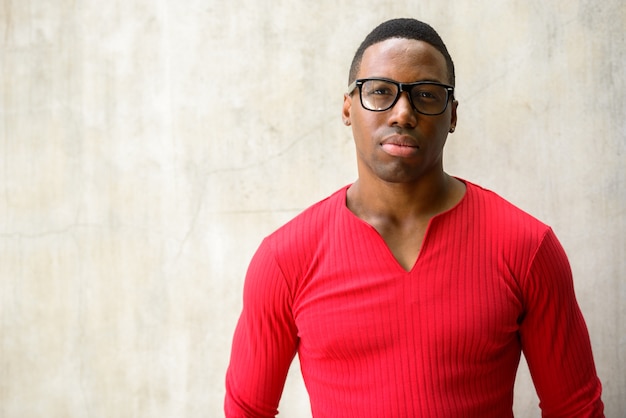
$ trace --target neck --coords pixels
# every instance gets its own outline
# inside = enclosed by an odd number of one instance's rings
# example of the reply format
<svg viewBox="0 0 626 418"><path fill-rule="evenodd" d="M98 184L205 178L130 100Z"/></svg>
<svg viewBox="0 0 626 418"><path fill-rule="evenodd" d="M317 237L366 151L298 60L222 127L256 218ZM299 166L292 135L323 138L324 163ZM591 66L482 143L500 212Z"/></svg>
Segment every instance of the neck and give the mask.
<svg viewBox="0 0 626 418"><path fill-rule="evenodd" d="M405 183L391 183L377 179L369 180L360 178L348 189L347 204L349 209L357 216L365 220L384 218L398 222L411 219L419 219L426 220L451 208L459 202L464 195L465 187L462 182L450 176L443 171L431 178L422 178L418 181Z"/></svg>

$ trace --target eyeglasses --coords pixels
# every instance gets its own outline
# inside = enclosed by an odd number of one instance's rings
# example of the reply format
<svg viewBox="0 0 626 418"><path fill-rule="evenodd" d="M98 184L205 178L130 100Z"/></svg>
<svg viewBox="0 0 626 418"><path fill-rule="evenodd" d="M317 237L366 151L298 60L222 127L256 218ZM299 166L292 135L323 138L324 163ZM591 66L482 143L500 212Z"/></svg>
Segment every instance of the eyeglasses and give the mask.
<svg viewBox="0 0 626 418"><path fill-rule="evenodd" d="M348 94L351 95L358 86L359 90L361 104L365 109L376 112L386 111L395 105L403 91L407 92L411 104L414 110L425 115L440 115L446 110L449 100L454 94L454 87L440 83L427 81L410 83L400 83L389 79L379 78L370 78L366 79L356 79L348 88Z"/></svg>

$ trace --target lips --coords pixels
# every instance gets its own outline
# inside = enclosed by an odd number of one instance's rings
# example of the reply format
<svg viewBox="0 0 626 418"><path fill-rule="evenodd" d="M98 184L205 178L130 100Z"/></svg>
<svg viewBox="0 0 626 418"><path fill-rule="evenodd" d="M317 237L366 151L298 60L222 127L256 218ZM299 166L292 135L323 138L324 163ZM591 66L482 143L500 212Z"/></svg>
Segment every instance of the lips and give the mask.
<svg viewBox="0 0 626 418"><path fill-rule="evenodd" d="M419 150L419 146L413 137L405 135L394 135L384 139L381 143L381 147L383 151L392 156L399 157L410 157L415 155Z"/></svg>

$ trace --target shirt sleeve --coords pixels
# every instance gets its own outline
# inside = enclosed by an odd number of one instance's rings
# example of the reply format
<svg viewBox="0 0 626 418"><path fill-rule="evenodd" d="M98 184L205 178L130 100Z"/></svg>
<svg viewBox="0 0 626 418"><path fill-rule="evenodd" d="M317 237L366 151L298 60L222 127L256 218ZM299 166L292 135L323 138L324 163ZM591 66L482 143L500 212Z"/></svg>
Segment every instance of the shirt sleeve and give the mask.
<svg viewBox="0 0 626 418"><path fill-rule="evenodd" d="M525 314L520 325L520 333L522 346L539 399L543 417L564 417L579 418L604 417L601 396L601 384L597 376L587 328L575 297L572 275L568 259L561 245L551 229L548 229L536 252L523 286Z"/></svg>
<svg viewBox="0 0 626 418"><path fill-rule="evenodd" d="M291 309L291 293L266 238L254 255L247 272L244 287L243 309L234 334L230 362L226 376L226 393L224 409L227 418L242 417L274 417L278 412L278 405L290 365L294 358L297 346L297 333Z"/></svg>

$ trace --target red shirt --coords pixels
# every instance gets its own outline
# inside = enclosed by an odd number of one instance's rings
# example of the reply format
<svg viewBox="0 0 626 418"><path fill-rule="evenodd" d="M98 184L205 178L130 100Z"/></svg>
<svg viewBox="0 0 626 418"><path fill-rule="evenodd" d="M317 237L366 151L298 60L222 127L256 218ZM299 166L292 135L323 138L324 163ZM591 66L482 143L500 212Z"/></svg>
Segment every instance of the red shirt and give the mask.
<svg viewBox="0 0 626 418"><path fill-rule="evenodd" d="M369 417L512 417L513 387L521 351L526 357L545 417L602 417L601 386L595 370L587 329L575 298L570 268L566 255L550 228L491 192L466 181L467 191L459 205L431 219L418 259L409 273L400 266L376 230L346 209L346 187L303 212L263 241L249 267L244 288L244 306L234 337L230 365L226 376L226 417L275 417L288 369L297 351L314 418Z"/></svg>

